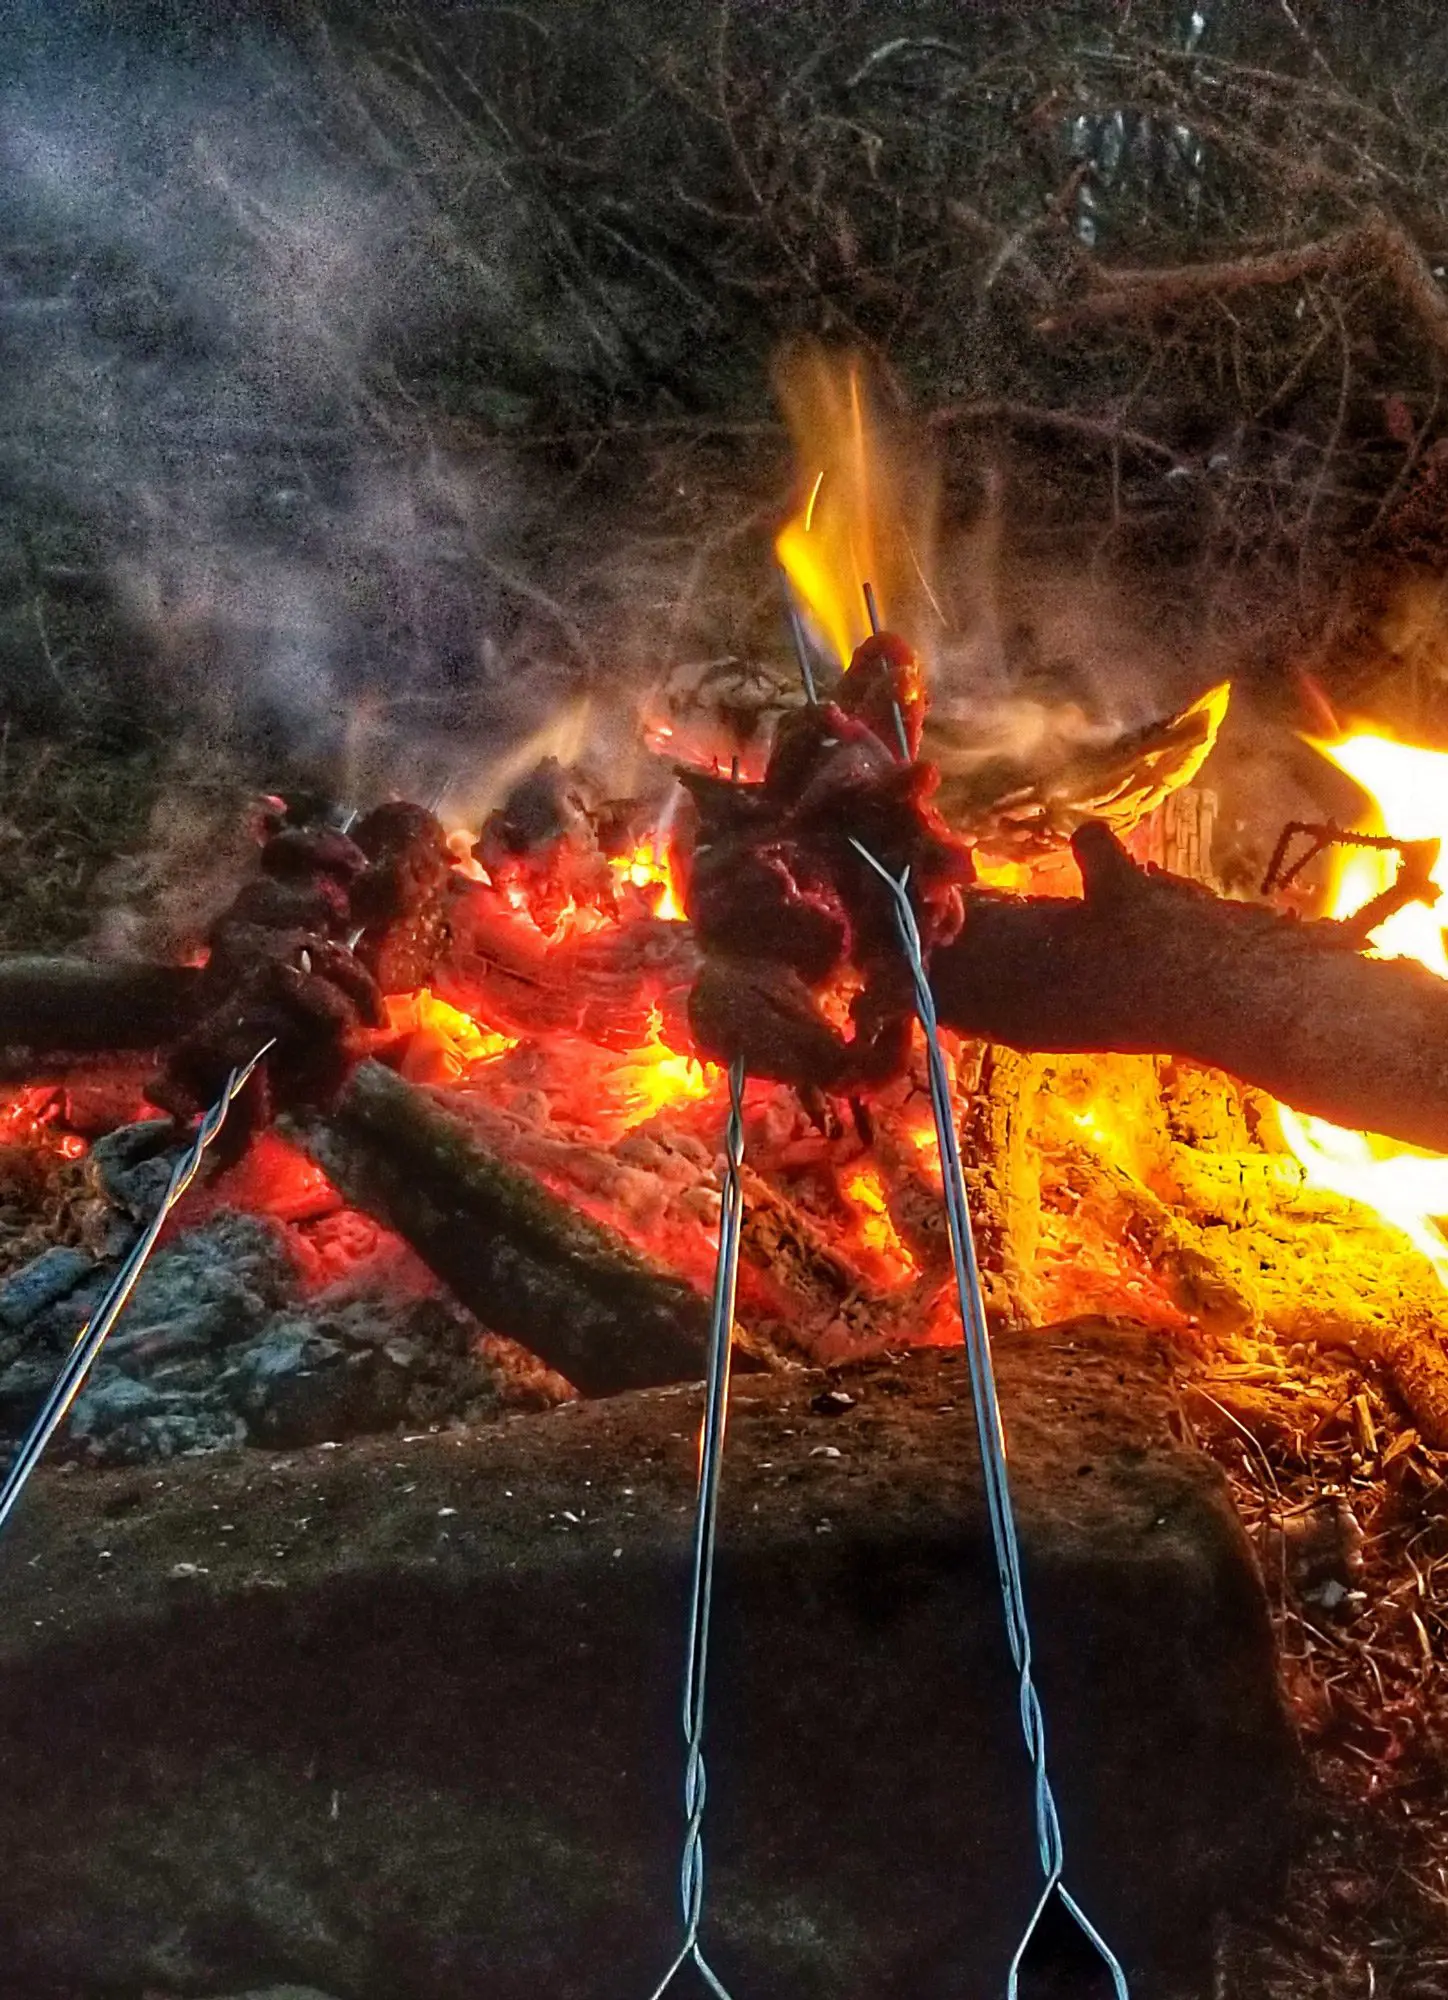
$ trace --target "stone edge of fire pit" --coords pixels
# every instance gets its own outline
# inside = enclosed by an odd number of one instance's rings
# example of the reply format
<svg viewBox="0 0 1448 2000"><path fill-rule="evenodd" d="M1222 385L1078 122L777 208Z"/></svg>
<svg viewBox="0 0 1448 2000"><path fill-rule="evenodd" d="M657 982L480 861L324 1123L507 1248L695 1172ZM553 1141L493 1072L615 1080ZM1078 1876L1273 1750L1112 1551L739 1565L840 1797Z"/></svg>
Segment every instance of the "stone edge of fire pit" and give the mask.
<svg viewBox="0 0 1448 2000"><path fill-rule="evenodd" d="M677 1676L699 1392L656 1390L461 1432L111 1474L46 1471L1 1548L8 1614L0 1629L0 1777L15 1808L0 1835L0 1944L38 1996L44 1976L221 1987L280 1972L366 1997L550 1990L561 1996L632 1990L669 1940L678 1824ZM861 1367L831 1379L856 1401L826 1415L818 1374L757 1377L736 1384L726 1470L712 1734L715 1932L727 1970L754 1995L952 1991L977 1949L982 1977L1030 1901L1029 1788L983 1515L966 1369L954 1352ZM1251 1553L1215 1467L1177 1442L1167 1367L1143 1337L1095 1323L1000 1338L997 1351L1039 1662L1074 1884L1158 1993L1191 1990L1214 1913L1270 1883L1286 1849L1297 1768ZM579 1813L578 1840L603 1843L603 1888L544 1815L549 1799ZM418 1873L355 1844L368 1817L402 1828ZM253 1871L261 1850L276 1878L258 1911L225 1875ZM324 1878L329 1855L359 1910L344 1922ZM555 1906L522 1879L559 1869ZM487 1939L491 1917L510 1940L500 1960ZM283 1789L247 1804L263 1771ZM171 1940L153 1934L169 1899Z"/></svg>

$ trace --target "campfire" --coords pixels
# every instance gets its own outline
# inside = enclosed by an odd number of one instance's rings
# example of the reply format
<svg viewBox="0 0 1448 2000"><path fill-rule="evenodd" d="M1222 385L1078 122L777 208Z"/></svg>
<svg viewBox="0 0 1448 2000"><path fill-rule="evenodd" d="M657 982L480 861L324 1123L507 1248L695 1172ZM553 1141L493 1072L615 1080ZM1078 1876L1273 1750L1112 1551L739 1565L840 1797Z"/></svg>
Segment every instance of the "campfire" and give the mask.
<svg viewBox="0 0 1448 2000"><path fill-rule="evenodd" d="M1448 1445L1448 1365L1442 1357L1448 1192L1448 1079L1438 1073L1448 987L1440 921L1442 757L1363 728L1314 745L1372 800L1356 836L1316 828L1272 900L1228 901L1212 878L1212 752L1230 697L1220 686L1153 726L1077 739L1067 756L1013 762L932 691L928 663L874 615L931 631L929 484L899 478L855 366L796 356L781 385L797 431L802 499L777 540L803 649L801 681L655 689L637 714L652 776L633 798L553 755L519 763L479 824L400 802L320 818L273 799L259 809L255 867L186 967L21 961L0 980L7 1042L30 1051L3 1112L5 1174L33 1225L10 1235L0 1313L12 1332L5 1423L15 1430L40 1390L39 1351L60 1343L168 1167L176 1132L267 1040L275 1045L231 1117L217 1174L182 1203L151 1282L214 1258L218 1230L237 1230L267 1278L226 1344L234 1396L188 1426L185 1329L140 1344L80 1405L78 1432L102 1458L464 1411L498 1377L527 1394L594 1393L696 1374L718 1226L717 1159L730 1059L744 1059L747 1197L738 1330L746 1361L830 1363L960 1341L922 1053L884 896L855 844L909 875L946 1036L992 1316L1012 1327L1104 1314L1249 1360L1259 1339L1343 1346L1380 1373L1427 1440ZM264 1387L330 1371L347 1387L276 1423ZM390 1337L355 1348L361 1302L381 1300ZM416 1336L445 1325L446 1368Z"/></svg>

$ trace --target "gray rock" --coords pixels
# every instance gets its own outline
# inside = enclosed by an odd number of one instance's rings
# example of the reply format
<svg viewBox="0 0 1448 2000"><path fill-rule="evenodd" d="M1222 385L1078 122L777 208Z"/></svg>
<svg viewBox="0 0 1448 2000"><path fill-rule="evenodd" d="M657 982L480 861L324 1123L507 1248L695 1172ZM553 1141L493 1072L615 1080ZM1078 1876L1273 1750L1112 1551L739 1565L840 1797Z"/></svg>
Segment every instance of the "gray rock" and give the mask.
<svg viewBox="0 0 1448 2000"><path fill-rule="evenodd" d="M176 1398L158 1411L121 1424L88 1447L87 1457L101 1466L138 1466L235 1449L246 1442L246 1426L232 1411L198 1397Z"/></svg>
<svg viewBox="0 0 1448 2000"><path fill-rule="evenodd" d="M101 1266L95 1269L64 1297L38 1310L24 1328L26 1350L28 1355L45 1354L58 1360L70 1347L80 1329L92 1315L109 1287L114 1267Z"/></svg>
<svg viewBox="0 0 1448 2000"><path fill-rule="evenodd" d="M0 1325L12 1329L21 1329L46 1309L71 1295L95 1270L94 1259L86 1252L76 1248L57 1246L45 1251L13 1273L0 1287Z"/></svg>
<svg viewBox="0 0 1448 2000"><path fill-rule="evenodd" d="M173 1468L162 1484L97 1480L92 1504L41 1478L8 1532L7 1650L0 1664L0 1769L25 1810L0 1817L0 1944L12 1993L234 1992L286 1973L362 2000L602 2000L651 1991L674 1949L683 1752L676 1724L699 1394L621 1396L487 1430L387 1450ZM1030 1790L961 1358L950 1353L852 1373L848 1412L818 1413L819 1376L750 1377L731 1412L710 1689L708 1945L731 1992L805 2000L934 2000L996 1993L1038 1884ZM1218 1471L1171 1439L1172 1385L1146 1342L1078 1326L1001 1337L997 1351L1036 1650L1072 1888L1127 1962L1135 1994L1209 1993L1215 1916L1275 1887L1295 1774L1259 1577ZM1030 1992L1088 1991L1037 1964Z"/></svg>
<svg viewBox="0 0 1448 2000"><path fill-rule="evenodd" d="M254 1336L270 1315L292 1297L295 1283L278 1227L256 1216L224 1213L155 1254L143 1275L115 1337L120 1354L153 1346L161 1357L177 1351L174 1339L220 1347Z"/></svg>
<svg viewBox="0 0 1448 2000"><path fill-rule="evenodd" d="M179 1322L129 1326L123 1317L109 1341L107 1350L114 1360L123 1360L131 1373L140 1369L157 1375L170 1363L209 1354L216 1344L215 1329L219 1314L214 1312ZM212 1365L207 1372L214 1377L215 1369Z"/></svg>
<svg viewBox="0 0 1448 2000"><path fill-rule="evenodd" d="M149 1385L117 1371L106 1370L93 1375L72 1406L70 1428L72 1437L82 1441L105 1434L122 1424L153 1413L165 1407L165 1397Z"/></svg>
<svg viewBox="0 0 1448 2000"><path fill-rule="evenodd" d="M225 1449L247 1441L282 1448L488 1411L496 1399L491 1375L469 1350L476 1330L466 1317L435 1298L407 1299L339 1291L304 1303L281 1226L254 1215L223 1212L169 1242L150 1261L73 1413L67 1439L93 1463L130 1465ZM79 1252L58 1250L13 1279L13 1297L28 1315L21 1331L0 1337L0 1435L19 1436L50 1388L62 1358L109 1283L115 1266L98 1266Z"/></svg>
<svg viewBox="0 0 1448 2000"><path fill-rule="evenodd" d="M345 1365L345 1350L338 1343L319 1335L307 1321L285 1319L271 1325L259 1339L234 1359L223 1378L241 1408L257 1414L269 1404L278 1392L295 1381L338 1370Z"/></svg>

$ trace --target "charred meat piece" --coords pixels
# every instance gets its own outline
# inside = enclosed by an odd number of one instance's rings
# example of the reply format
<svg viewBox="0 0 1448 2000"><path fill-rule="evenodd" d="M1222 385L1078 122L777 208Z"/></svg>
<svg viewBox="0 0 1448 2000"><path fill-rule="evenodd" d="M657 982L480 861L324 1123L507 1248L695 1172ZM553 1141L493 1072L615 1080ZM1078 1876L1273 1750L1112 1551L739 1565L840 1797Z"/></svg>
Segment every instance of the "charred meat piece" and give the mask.
<svg viewBox="0 0 1448 2000"><path fill-rule="evenodd" d="M280 1105L326 1102L344 1085L354 1059L350 1042L359 1027L382 1025L385 1017L375 980L341 940L351 924L348 886L367 865L362 851L339 833L291 829L272 835L259 854L260 874L247 883L211 929L209 958L199 980L197 1020L187 1035L169 1052L164 1072L146 1088L150 1099L179 1119L192 1116L217 1099L231 1069L246 1064L267 1041L276 1043L229 1117L217 1148L223 1160L238 1158L252 1135Z"/></svg>
<svg viewBox="0 0 1448 2000"><path fill-rule="evenodd" d="M814 705L783 719L762 784L745 786L680 773L694 803L695 838L686 878L686 907L706 959L689 1002L692 1029L703 1052L722 1061L742 1053L750 1071L821 1092L856 1091L885 1084L903 1071L909 1056L914 997L896 929L894 898L856 842L896 878L908 870L909 891L926 953L958 936L964 920L964 887L974 878L970 852L944 824L931 802L937 779L932 766L900 760L894 709L899 705L908 743L919 746L925 691L913 653L892 635L880 634L858 650L833 702ZM848 1038L824 1016L820 997L849 968L858 978Z"/></svg>
<svg viewBox="0 0 1448 2000"><path fill-rule="evenodd" d="M742 1055L748 1074L793 1085L807 1098L819 1093L845 1097L885 1085L903 1073L909 1061L913 1016L908 979L901 985L896 964L879 968L850 1006L854 1033L847 1038L821 1012L817 992L790 967L761 959L707 954L689 995L688 1020L695 1042L705 1055L722 1063Z"/></svg>
<svg viewBox="0 0 1448 2000"><path fill-rule="evenodd" d="M712 948L736 957L755 957L785 964L810 983L822 982L847 961L851 939L850 917L826 865L799 841L758 841L737 836L711 844L693 863L689 910L697 933Z"/></svg>
<svg viewBox="0 0 1448 2000"><path fill-rule="evenodd" d="M319 878L332 879L346 886L367 867L368 856L362 848L345 834L333 828L308 829L288 827L272 835L262 846L260 864L264 874L281 880L309 882Z"/></svg>
<svg viewBox="0 0 1448 2000"><path fill-rule="evenodd" d="M926 952L957 937L964 919L964 890L974 879L973 856L933 809L932 798L937 779L932 766L918 763L908 766L896 765L874 785L859 790L810 822L808 836L830 855L832 868L857 924L857 962L874 951L900 952L893 903L876 874L852 842L858 840L896 879L908 869L912 903Z"/></svg>
<svg viewBox="0 0 1448 2000"><path fill-rule="evenodd" d="M815 780L823 764L843 746L887 762L890 756L882 740L860 720L849 716L832 700L793 711L781 719L761 786L728 786L737 795L754 796L761 810L792 811L805 788Z"/></svg>
<svg viewBox="0 0 1448 2000"><path fill-rule="evenodd" d="M448 942L448 900L453 871L444 828L424 807L392 801L372 810L354 827L354 840L369 864L351 887L350 920L364 929L356 953L384 993L407 992L429 983Z"/></svg>
<svg viewBox="0 0 1448 2000"><path fill-rule="evenodd" d="M920 664L912 649L895 634L883 632L874 635L857 648L835 694L836 704L848 714L866 723L885 742L896 749L902 725L910 760L919 756L927 706L926 688Z"/></svg>
<svg viewBox="0 0 1448 2000"><path fill-rule="evenodd" d="M853 1086L851 1045L821 1014L812 988L788 966L752 958L708 954L689 994L688 1013L690 1027L700 1051L721 1062L742 1057L748 1074L831 1093L844 1092Z"/></svg>
<svg viewBox="0 0 1448 2000"><path fill-rule="evenodd" d="M349 887L368 865L366 855L344 835L332 829L308 830L288 827L269 836L260 850L260 875L242 886L232 905L214 927L211 942L214 951L216 927L235 921L273 929L303 929L327 936L343 936L349 921Z"/></svg>
<svg viewBox="0 0 1448 2000"><path fill-rule="evenodd" d="M276 879L262 875L245 884L219 924L213 927L210 942L214 953L218 928L236 922L246 927L276 930L303 930L321 936L342 936L349 918L350 902L346 886L332 877Z"/></svg>

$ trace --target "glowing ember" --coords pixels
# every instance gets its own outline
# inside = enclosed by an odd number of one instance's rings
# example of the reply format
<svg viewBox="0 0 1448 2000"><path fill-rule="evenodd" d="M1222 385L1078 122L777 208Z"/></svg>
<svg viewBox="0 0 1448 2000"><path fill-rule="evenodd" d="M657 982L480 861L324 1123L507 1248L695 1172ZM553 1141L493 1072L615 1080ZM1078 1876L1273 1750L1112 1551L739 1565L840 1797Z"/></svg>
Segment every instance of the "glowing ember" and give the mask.
<svg viewBox="0 0 1448 2000"><path fill-rule="evenodd" d="M658 889L659 893L653 904L653 915L665 921L686 921L686 915L676 888L664 836L656 835L639 844L631 854L614 858L610 864L620 885L626 884L640 890Z"/></svg>
<svg viewBox="0 0 1448 2000"><path fill-rule="evenodd" d="M676 1052L663 1040L661 1015L655 1006L647 1040L617 1065L609 1079L609 1089L623 1100L627 1129L639 1125L671 1106L703 1099L714 1089L722 1074L718 1067Z"/></svg>
<svg viewBox="0 0 1448 2000"><path fill-rule="evenodd" d="M71 1159L84 1155L87 1149L85 1140L77 1135L57 1129L57 1121L63 1109L63 1099L52 1085L37 1085L20 1088L0 1109L0 1146L39 1148Z"/></svg>
<svg viewBox="0 0 1448 2000"><path fill-rule="evenodd" d="M895 629L914 631L920 622L911 613L916 599L930 597L921 563L929 557L934 511L934 475L929 465L912 464L908 477L893 461L868 401L858 360L834 359L813 348L794 355L779 371L776 384L793 435L798 464L807 470L803 504L776 538L776 554L805 613L843 667L869 632L863 585L872 583L884 620Z"/></svg>
<svg viewBox="0 0 1448 2000"><path fill-rule="evenodd" d="M1031 863L991 859L977 853L975 866L977 879L983 887L1015 895L1031 894L1033 872Z"/></svg>
<svg viewBox="0 0 1448 2000"><path fill-rule="evenodd" d="M1283 1136L1303 1168L1308 1183L1366 1204L1406 1235L1429 1260L1442 1283L1448 1287L1448 1243L1434 1218L1448 1216L1448 1160L1369 1134L1348 1131L1278 1105ZM1385 736L1363 731L1336 743L1316 742L1315 747L1368 792L1376 805L1371 824L1362 831L1385 832L1401 840L1438 839L1444 843L1431 876L1440 889L1448 889L1448 754L1398 743ZM1377 956L1414 958L1437 976L1448 978L1442 908L1413 902L1391 916L1371 934ZM1338 853L1326 911L1332 917L1348 917L1393 882L1399 862L1391 852L1347 849Z"/></svg>
<svg viewBox="0 0 1448 2000"><path fill-rule="evenodd" d="M861 1245L883 1261L890 1268L894 1282L905 1282L918 1276L918 1266L899 1234L890 1215L886 1192L879 1174L873 1166L862 1164L852 1169L844 1182L842 1192L855 1214L855 1235Z"/></svg>
<svg viewBox="0 0 1448 2000"><path fill-rule="evenodd" d="M289 1224L307 1223L337 1214L345 1203L322 1169L310 1157L273 1129L258 1133L242 1158L210 1182L194 1184L180 1213L186 1227L196 1226L222 1210L239 1210L263 1213Z"/></svg>
<svg viewBox="0 0 1448 2000"><path fill-rule="evenodd" d="M515 1039L495 1031L481 1029L469 1015L436 997L427 987L411 993L384 997L389 1035L409 1038L400 1071L411 1081L435 1083L453 1081L473 1065L495 1059L516 1046Z"/></svg>

